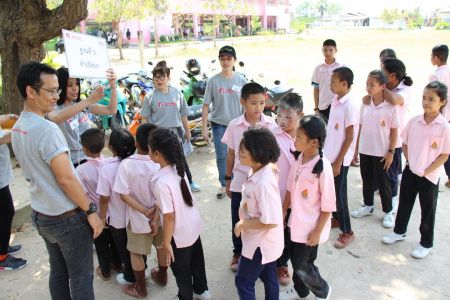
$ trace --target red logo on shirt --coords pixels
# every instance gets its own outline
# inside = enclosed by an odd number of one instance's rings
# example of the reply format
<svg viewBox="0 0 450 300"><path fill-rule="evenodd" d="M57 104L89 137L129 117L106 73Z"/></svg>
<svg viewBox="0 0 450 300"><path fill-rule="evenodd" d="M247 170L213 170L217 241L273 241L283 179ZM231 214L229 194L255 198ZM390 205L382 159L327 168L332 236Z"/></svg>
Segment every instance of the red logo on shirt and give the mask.
<svg viewBox="0 0 450 300"><path fill-rule="evenodd" d="M220 94L227 94L236 93L235 91L231 89L219 88L219 90L218 90Z"/></svg>
<svg viewBox="0 0 450 300"><path fill-rule="evenodd" d="M158 102L157 106L160 107L172 107L177 106L177 103L175 102Z"/></svg>
<svg viewBox="0 0 450 300"><path fill-rule="evenodd" d="M29 133L26 131L24 131L20 129L14 128L11 130L14 132L16 132L23 135L27 135Z"/></svg>

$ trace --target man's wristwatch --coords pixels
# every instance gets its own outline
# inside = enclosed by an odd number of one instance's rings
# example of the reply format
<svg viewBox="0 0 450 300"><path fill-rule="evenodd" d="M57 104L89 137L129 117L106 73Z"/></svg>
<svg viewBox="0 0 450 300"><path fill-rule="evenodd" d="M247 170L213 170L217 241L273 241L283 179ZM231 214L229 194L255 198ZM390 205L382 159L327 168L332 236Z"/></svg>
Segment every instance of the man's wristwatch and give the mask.
<svg viewBox="0 0 450 300"><path fill-rule="evenodd" d="M89 207L87 211L85 211L85 214L88 216L93 213L97 212L97 208L96 204L91 202L89 205Z"/></svg>
<svg viewBox="0 0 450 300"><path fill-rule="evenodd" d="M230 176L226 176L224 177L226 181L232 180L232 177Z"/></svg>
<svg viewBox="0 0 450 300"><path fill-rule="evenodd" d="M390 149L387 151L393 154L395 153L395 149Z"/></svg>

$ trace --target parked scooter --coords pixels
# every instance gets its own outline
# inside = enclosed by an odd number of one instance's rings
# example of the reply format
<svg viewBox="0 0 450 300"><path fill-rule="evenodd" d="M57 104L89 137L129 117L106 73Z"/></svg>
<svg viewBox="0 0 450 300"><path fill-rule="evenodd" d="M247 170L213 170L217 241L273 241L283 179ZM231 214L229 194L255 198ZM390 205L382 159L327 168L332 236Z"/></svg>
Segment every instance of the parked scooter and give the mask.
<svg viewBox="0 0 450 300"><path fill-rule="evenodd" d="M201 74L201 66L198 60L193 58L187 60L186 65L187 71L183 69L183 73L187 76L181 76L180 81L180 86L181 84L183 94L188 106L203 105L205 90L208 77L205 73ZM217 61L215 59L211 61L211 66ZM215 70L213 67L210 67L211 72Z"/></svg>

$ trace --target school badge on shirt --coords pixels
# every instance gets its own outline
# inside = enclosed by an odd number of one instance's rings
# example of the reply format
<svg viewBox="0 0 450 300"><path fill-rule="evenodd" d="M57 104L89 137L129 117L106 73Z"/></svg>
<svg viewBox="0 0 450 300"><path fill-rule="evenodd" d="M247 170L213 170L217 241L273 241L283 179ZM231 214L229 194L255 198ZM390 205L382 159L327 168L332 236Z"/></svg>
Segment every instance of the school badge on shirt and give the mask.
<svg viewBox="0 0 450 300"><path fill-rule="evenodd" d="M304 189L301 193L301 194L304 199L308 199L308 189Z"/></svg>
<svg viewBox="0 0 450 300"><path fill-rule="evenodd" d="M436 141L434 141L431 146L433 150L436 150L438 147L438 145Z"/></svg>
<svg viewBox="0 0 450 300"><path fill-rule="evenodd" d="M386 126L386 124L385 120L382 120L381 125L382 127Z"/></svg>
<svg viewBox="0 0 450 300"><path fill-rule="evenodd" d="M337 122L334 127L337 131L339 129L339 125Z"/></svg>

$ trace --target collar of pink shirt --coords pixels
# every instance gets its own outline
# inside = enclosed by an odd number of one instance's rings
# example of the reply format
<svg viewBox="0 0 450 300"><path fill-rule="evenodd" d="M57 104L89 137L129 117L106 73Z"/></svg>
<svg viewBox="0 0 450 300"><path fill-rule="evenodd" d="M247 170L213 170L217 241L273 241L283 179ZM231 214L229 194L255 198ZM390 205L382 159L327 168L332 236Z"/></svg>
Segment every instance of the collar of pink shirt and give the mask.
<svg viewBox="0 0 450 300"><path fill-rule="evenodd" d="M134 154L130 156L129 159L133 159L145 161L151 160L149 156L144 154Z"/></svg>
<svg viewBox="0 0 450 300"><path fill-rule="evenodd" d="M340 63L338 63L336 59L335 59L333 63L332 64L328 64L324 61L322 64L322 66L324 66L328 68L335 67L336 65L340 65Z"/></svg>
<svg viewBox="0 0 450 300"><path fill-rule="evenodd" d="M320 155L315 156L314 158L307 162L303 164L302 162L303 160L303 153L298 157L299 163L299 168L309 168L313 169L315 165L318 161L320 159Z"/></svg>
<svg viewBox="0 0 450 300"><path fill-rule="evenodd" d="M171 165L168 165L162 168L152 176L151 181L153 182L160 178L165 176L166 175L171 173L174 172L175 168L175 167Z"/></svg>
<svg viewBox="0 0 450 300"><path fill-rule="evenodd" d="M404 81L401 81L393 90L392 88L392 92L397 93L405 89L406 88L408 87L402 82Z"/></svg>
<svg viewBox="0 0 450 300"><path fill-rule="evenodd" d="M104 157L103 155L99 155L101 156L96 158L87 157L87 163L92 163L90 164L98 165L103 163L105 158Z"/></svg>
<svg viewBox="0 0 450 300"><path fill-rule="evenodd" d="M427 124L424 118L424 114L422 114L420 118L417 119L418 122L424 124L425 126L429 126L436 123L437 124L443 124L448 122L444 116L440 113L430 124Z"/></svg>
<svg viewBox="0 0 450 300"><path fill-rule="evenodd" d="M342 104L346 102L350 97L349 98L350 93L348 93L343 96L343 97L339 99L338 96L339 95L335 95L334 101L331 103L334 105L338 104Z"/></svg>
<svg viewBox="0 0 450 300"><path fill-rule="evenodd" d="M381 108L387 105L389 105L389 103L387 101L383 100L384 101L377 105L374 104L373 99L371 99L370 106L374 107L375 108Z"/></svg>
<svg viewBox="0 0 450 300"><path fill-rule="evenodd" d="M251 127L257 126L259 123L270 124L273 122L270 122L271 118L263 114L261 114L261 117L259 122L252 126L246 119L245 114L244 112L244 114L240 116L236 124L238 125L242 125L241 124L250 128Z"/></svg>
<svg viewBox="0 0 450 300"><path fill-rule="evenodd" d="M285 136L291 139L292 140L294 139L285 131L278 125L277 125L273 128L272 132L276 135L280 135Z"/></svg>
<svg viewBox="0 0 450 300"><path fill-rule="evenodd" d="M255 173L251 172L249 178L248 176L248 180L253 182L256 183L262 178L266 177L265 175L269 173L270 176L270 174L269 172L276 175L278 172L276 165L270 163L264 166L256 172Z"/></svg>

